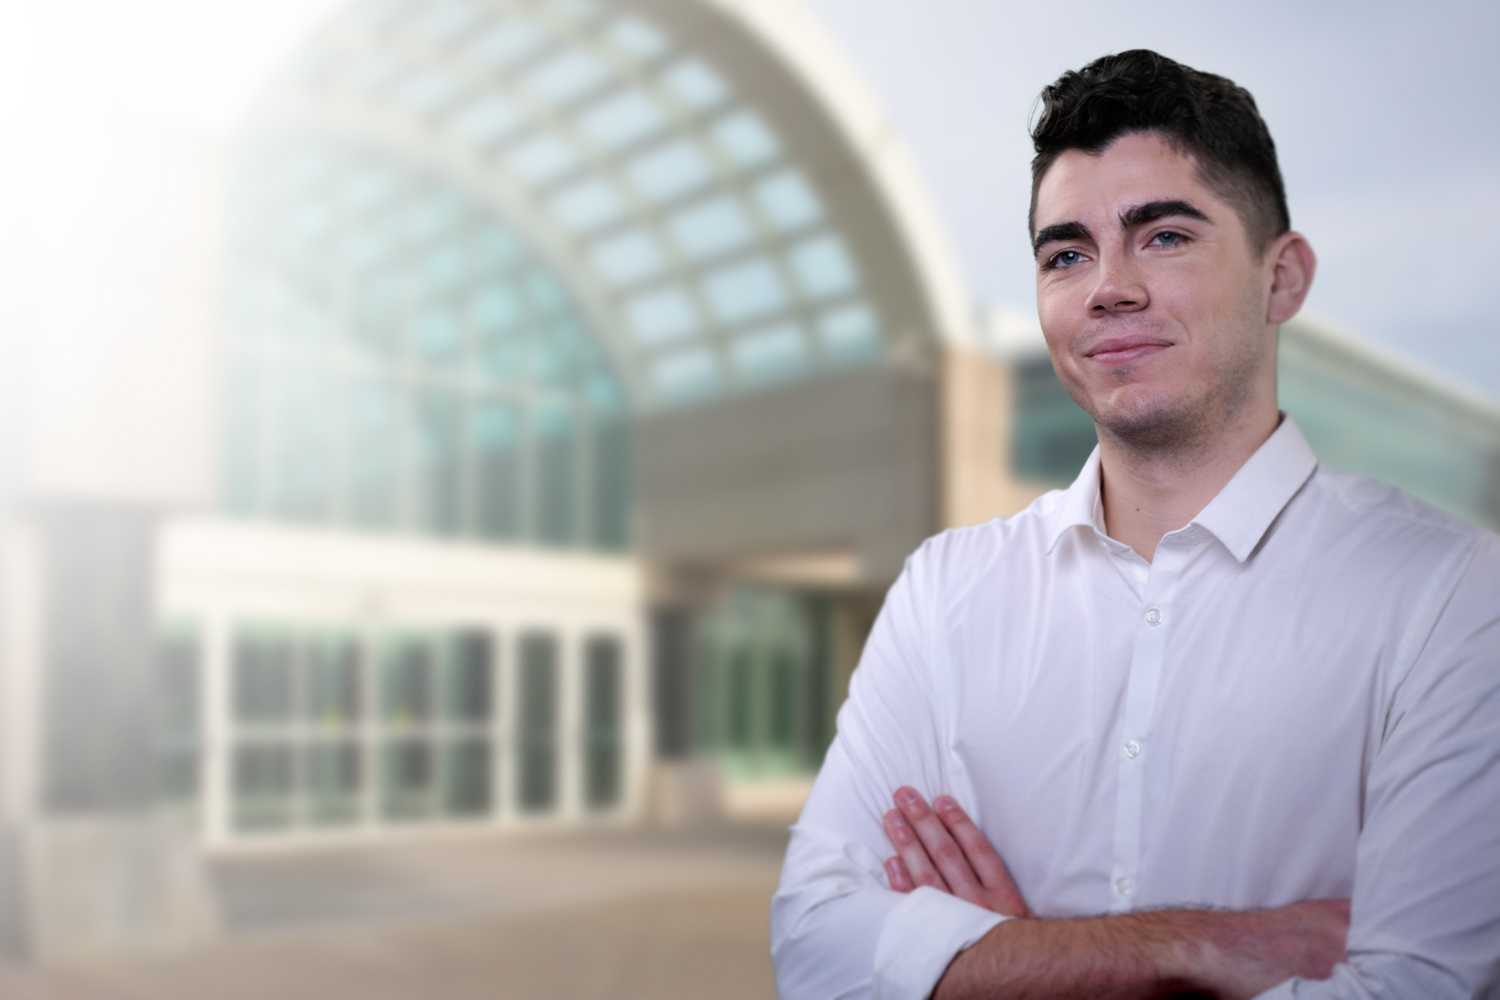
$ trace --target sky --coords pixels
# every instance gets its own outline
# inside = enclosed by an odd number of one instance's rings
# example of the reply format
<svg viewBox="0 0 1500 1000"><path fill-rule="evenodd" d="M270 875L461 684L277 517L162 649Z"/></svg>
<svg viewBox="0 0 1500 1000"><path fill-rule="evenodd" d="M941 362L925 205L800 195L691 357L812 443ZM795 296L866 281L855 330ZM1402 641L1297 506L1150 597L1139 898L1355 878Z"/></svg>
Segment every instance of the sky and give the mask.
<svg viewBox="0 0 1500 1000"><path fill-rule="evenodd" d="M865 83L912 153L976 303L1033 313L1032 268L1024 239L1030 149L1025 129L1042 85L1102 53L1143 46L1236 80L1253 92L1276 139L1293 218L1320 255L1319 273L1303 315L1388 350L1500 403L1500 59L1500 6L1457 0L1410 3L1123 4L1080 0L1065 6L966 0L805 0ZM34 156L6 156L12 187L67 200L69 162L92 170L142 115L226 133L289 49L338 3L327 0L263 0L255 4L177 0L135 0L128 4L97 2L17 5L0 19L0 115L35 126ZM70 128L79 119L111 123L100 129Z"/></svg>

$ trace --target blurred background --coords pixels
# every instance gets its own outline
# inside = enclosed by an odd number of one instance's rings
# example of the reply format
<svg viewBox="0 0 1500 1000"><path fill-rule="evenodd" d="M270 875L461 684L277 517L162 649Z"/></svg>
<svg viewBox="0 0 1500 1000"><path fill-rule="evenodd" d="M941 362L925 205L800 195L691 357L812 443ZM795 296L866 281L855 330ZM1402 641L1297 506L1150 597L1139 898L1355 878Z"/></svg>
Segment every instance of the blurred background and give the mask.
<svg viewBox="0 0 1500 1000"><path fill-rule="evenodd" d="M1011 513L1072 477L1093 445L1092 428L1054 379L1035 321L1025 231L1030 119L1040 87L1097 55L1143 45L1236 80L1254 92L1279 146L1295 223L1320 251L1321 269L1304 317L1282 331L1282 400L1328 465L1375 475L1489 529L1500 527L1500 186L1495 7L1270 4L1212 12L1202 5L1049 7L940 0L386 0L138 3L33 5L3 13L0 353L0 994L10 997L770 996L767 919L786 834L820 762L865 635L906 554L934 531Z"/></svg>

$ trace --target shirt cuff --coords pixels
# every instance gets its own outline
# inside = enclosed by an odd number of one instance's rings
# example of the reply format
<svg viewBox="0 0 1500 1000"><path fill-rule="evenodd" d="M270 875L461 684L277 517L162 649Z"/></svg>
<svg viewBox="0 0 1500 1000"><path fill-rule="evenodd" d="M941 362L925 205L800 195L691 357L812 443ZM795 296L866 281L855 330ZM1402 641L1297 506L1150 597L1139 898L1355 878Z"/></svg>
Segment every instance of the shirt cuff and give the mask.
<svg viewBox="0 0 1500 1000"><path fill-rule="evenodd" d="M911 891L887 916L876 945L873 981L875 1000L926 1000L953 959L960 951L974 943L992 928L1011 918L987 910L939 890L923 886Z"/></svg>

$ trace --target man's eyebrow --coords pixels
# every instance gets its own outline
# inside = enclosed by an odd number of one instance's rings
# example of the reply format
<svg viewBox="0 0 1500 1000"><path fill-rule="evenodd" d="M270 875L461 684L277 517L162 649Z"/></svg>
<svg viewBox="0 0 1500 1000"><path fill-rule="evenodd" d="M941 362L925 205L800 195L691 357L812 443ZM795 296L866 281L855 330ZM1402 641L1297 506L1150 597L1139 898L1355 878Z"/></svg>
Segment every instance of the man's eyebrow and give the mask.
<svg viewBox="0 0 1500 1000"><path fill-rule="evenodd" d="M1212 220L1200 210L1190 203L1182 200L1169 199L1152 201L1126 208L1119 216L1122 226L1127 229L1147 224L1168 216L1183 216L1212 224Z"/></svg>
<svg viewBox="0 0 1500 1000"><path fill-rule="evenodd" d="M1093 238L1085 225L1075 221L1046 226L1038 231L1033 241L1033 250L1034 256L1039 255L1041 248L1048 243L1061 241L1076 240L1088 240Z"/></svg>

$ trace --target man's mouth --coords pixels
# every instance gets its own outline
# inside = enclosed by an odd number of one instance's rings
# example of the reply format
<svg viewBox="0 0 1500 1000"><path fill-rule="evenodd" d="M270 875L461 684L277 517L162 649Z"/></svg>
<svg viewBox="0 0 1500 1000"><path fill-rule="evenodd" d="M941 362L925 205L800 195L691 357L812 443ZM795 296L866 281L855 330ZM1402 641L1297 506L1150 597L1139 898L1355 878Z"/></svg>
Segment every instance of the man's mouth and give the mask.
<svg viewBox="0 0 1500 1000"><path fill-rule="evenodd" d="M1127 337L1104 340L1086 352L1086 357L1094 361L1105 364L1124 364L1158 352L1172 346L1169 342L1157 338L1139 337Z"/></svg>

